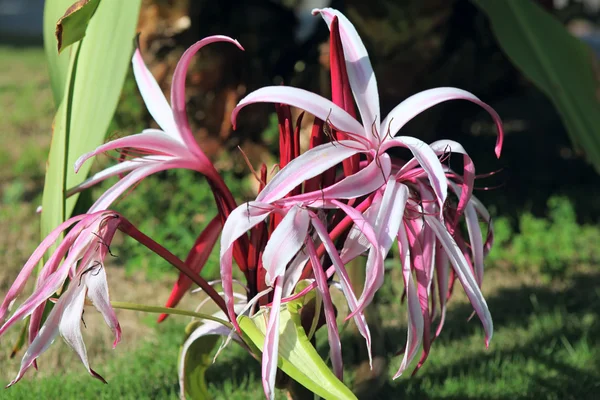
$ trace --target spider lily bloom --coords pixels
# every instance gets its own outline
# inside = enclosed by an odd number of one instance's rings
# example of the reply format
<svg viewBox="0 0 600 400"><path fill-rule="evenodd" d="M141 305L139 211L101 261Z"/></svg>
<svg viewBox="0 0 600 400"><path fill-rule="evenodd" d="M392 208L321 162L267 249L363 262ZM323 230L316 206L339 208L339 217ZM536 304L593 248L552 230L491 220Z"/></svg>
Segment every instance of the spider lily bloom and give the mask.
<svg viewBox="0 0 600 400"><path fill-rule="evenodd" d="M231 43L243 50L242 46L235 40L225 36L211 36L197 42L184 52L178 63L173 76L170 106L156 81L144 63L140 50L137 48L132 59L133 70L138 87L149 112L162 130L148 129L140 133L111 141L82 156L76 162L75 167L77 171L83 163L94 156L112 150L120 149L122 155L128 158L99 172L68 192L72 194L87 188L110 177L117 176L122 178L104 193L92 206L88 212L104 210L129 188L146 177L157 172L174 168L184 168L202 173L207 179L212 189L219 212L218 216L213 219L199 237L187 256L186 264L199 274L217 240L226 216L237 206L233 196L214 166L196 142L187 119L185 100L185 83L187 70L194 54L207 44L219 42ZM175 285L166 306L171 307L175 306L192 284L191 279L182 273ZM247 262L241 257L248 245L246 238L242 238L235 245L234 255L238 264L245 272ZM164 320L168 315L161 315L159 321Z"/></svg>
<svg viewBox="0 0 600 400"><path fill-rule="evenodd" d="M135 78L140 92L149 111L162 130L148 129L138 134L113 140L82 156L75 163L76 171L87 160L98 154L117 149L122 149L122 155L139 155L110 167L92 176L87 180L69 191L73 193L82 190L110 177L126 175L102 195L93 205L90 212L106 209L113 201L132 185L151 174L168 169L183 168L198 171L206 176L212 187L219 207L224 214L229 212L236 206L233 197L211 162L195 141L186 115L185 96L185 80L188 67L192 58L196 52L206 45L217 42L229 42L244 50L236 40L223 36L212 36L201 40L186 50L177 65L173 78L170 107L159 86L144 63L140 50L136 49L132 61Z"/></svg>
<svg viewBox="0 0 600 400"><path fill-rule="evenodd" d="M74 217L59 226L43 241L30 258L14 283L2 305L3 314L20 293L31 274L34 267L40 260L45 251L52 245L64 230L74 224L56 250L44 265L40 272L34 292L13 314L0 328L0 336L18 321L30 315L30 345L23 357L20 369L16 377L9 385L16 383L60 333L69 346L76 352L91 375L103 381L103 378L90 368L80 328L83 311L84 301L87 296L102 315L115 336L113 347L120 341L121 331L117 318L110 304L104 264L104 259L110 252L109 246L115 233L121 222L120 215L110 211L102 211L91 214ZM46 302L63 287L69 277L70 281L68 288L60 297L47 318L43 326L39 329Z"/></svg>

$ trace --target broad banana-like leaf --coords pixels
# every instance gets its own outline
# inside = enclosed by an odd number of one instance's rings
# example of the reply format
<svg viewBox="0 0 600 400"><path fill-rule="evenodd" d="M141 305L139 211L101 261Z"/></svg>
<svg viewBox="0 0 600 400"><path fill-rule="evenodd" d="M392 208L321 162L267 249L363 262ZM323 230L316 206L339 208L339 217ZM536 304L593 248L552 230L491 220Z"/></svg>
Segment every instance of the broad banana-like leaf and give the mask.
<svg viewBox="0 0 600 400"><path fill-rule="evenodd" d="M56 24L56 30L57 48L59 53L70 45L80 40L85 36L86 28L98 5L100 0L79 0L70 7L67 10L64 15L60 18Z"/></svg>
<svg viewBox="0 0 600 400"><path fill-rule="evenodd" d="M600 85L600 67L592 50L584 43L570 34L561 23L531 0L471 0L489 17L494 34L505 53L520 71L549 97L561 116L574 146L584 152L589 162L593 163L597 172L600 172L600 96L598 89Z"/></svg>
<svg viewBox="0 0 600 400"><path fill-rule="evenodd" d="M355 395L335 376L322 359L310 342L301 324L299 312L301 305L299 301L288 302L286 307L282 308L280 315L280 335L278 352L279 356L278 367L293 379L317 395L325 399L356 399ZM241 316L237 318L245 340L250 340L252 344L262 351L265 337L267 320L263 311L251 317Z"/></svg>
<svg viewBox="0 0 600 400"><path fill-rule="evenodd" d="M98 5L85 31L85 37L62 55L58 56L56 42L50 47L48 43L47 32L49 28L45 25L46 50L49 55L50 75L54 93L60 104L54 123L53 134L47 167L42 206L42 217L41 224L43 237L70 215L77 200L77 195L65 200L65 190L82 182L88 174L91 163L84 164L78 174L74 174L74 163L79 156L99 146L103 141L117 105L131 56L141 0L102 0ZM45 21L49 21L53 15L58 15L56 22L73 2L60 12L56 12L55 8L65 4L60 0L47 0ZM69 68L64 72L64 58L65 54L70 54ZM53 87L60 87L61 80L64 86L62 91Z"/></svg>

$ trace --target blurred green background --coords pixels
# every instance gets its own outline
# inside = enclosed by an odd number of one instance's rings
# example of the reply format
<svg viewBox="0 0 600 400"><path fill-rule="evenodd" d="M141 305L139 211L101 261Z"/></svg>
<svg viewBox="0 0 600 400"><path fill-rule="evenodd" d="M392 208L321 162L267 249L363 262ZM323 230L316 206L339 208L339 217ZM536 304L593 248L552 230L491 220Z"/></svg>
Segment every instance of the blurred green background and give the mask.
<svg viewBox="0 0 600 400"><path fill-rule="evenodd" d="M498 161L493 154L495 135L492 123L476 106L459 102L441 105L415 118L402 133L431 141L447 137L461 142L474 160L478 173L499 172L477 182L476 195L490 208L495 220L496 245L487 260L484 290L497 329L489 350L484 349L483 335L476 321L466 322L471 311L457 286L443 334L434 344L428 362L415 377L391 381L405 337L405 309L401 303L402 281L397 262L386 264L391 277L380 292L372 316L380 325L375 372L365 371L360 348L350 332L344 336L344 357L350 370L345 379L367 398L472 398L477 399L594 398L600 384L600 272L599 177L585 157L585 146L574 146L556 108L546 95L507 58L482 11L467 0L362 1L330 2L345 12L363 36L377 75L384 114L408 95L436 86L454 86L469 90L494 107L505 121L506 135L504 153ZM244 94L263 85L283 82L328 95L327 31L322 21L309 22L303 1L224 1L146 0L143 5L139 23L143 56L167 94L172 72L182 50L201 37L218 33L236 37L247 50L243 53L224 47L203 50L188 77L189 115L200 145L211 157L240 201L253 198L255 187L237 146L241 147L255 166L262 161L272 165L277 144L277 129L272 107L254 106L242 113L237 132L231 130L227 113ZM51 138L53 104L41 41L42 1L0 1L0 297L4 294L39 240L39 217L34 211L41 202L45 162ZM157 328L154 317L120 311L125 341L109 354L109 333L97 316L90 316L86 337L92 365L109 381L108 387L88 378L65 345L54 346L40 361L40 371L1 394L0 398L178 398L176 359L186 318L173 317ZM217 213L208 186L202 177L188 171L170 171L146 179L114 206L153 238L183 258L205 224ZM170 266L129 240L117 240L109 272L112 299L163 304L177 275ZM214 398L242 399L262 397L259 364L235 348L228 348L207 375ZM599 44L600 12L596 1L538 1L567 31L594 46ZM128 135L152 125L130 72L108 137ZM0 340L0 383L7 382L16 374L19 357L9 358L17 331ZM203 273L207 279L219 275L215 253ZM114 161L107 155L95 161L94 171ZM202 299L190 295L182 306L193 307ZM93 199L112 181L89 192ZM326 338L319 337L319 350L326 354ZM573 68L573 80L583 72ZM461 160L451 160L459 169Z"/></svg>

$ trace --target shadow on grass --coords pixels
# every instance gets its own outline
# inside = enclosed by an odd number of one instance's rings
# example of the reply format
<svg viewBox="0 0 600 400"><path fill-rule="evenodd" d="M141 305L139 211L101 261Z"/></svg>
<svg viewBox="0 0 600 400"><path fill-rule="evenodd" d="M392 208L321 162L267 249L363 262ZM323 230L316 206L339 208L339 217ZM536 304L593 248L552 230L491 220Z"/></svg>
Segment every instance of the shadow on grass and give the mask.
<svg viewBox="0 0 600 400"><path fill-rule="evenodd" d="M555 398L559 399L576 398L593 398L600 387L600 350L593 341L600 336L600 273L577 275L571 278L568 287L560 292L547 287L525 286L501 290L487 299L494 321L497 344L492 340L491 348L472 354L461 343L474 340L474 325L478 324L475 317L471 323L465 323L465 317L473 311L467 303L452 307L448 314L445 327L439 339L434 343L430 357L431 365L426 363L416 376L410 379L386 382L376 397L381 399L398 398L454 398L501 399ZM445 364L436 359L436 348L440 348L447 353L453 349L457 352L464 351L466 356L455 362ZM405 333L397 329L387 329L385 333L386 350L397 347ZM482 330L477 326L477 340L483 341Z"/></svg>
<svg viewBox="0 0 600 400"><path fill-rule="evenodd" d="M547 399L592 398L600 388L600 348L594 339L600 336L600 273L582 274L571 277L566 288L558 290L547 287L525 285L515 288L502 289L487 299L495 323L495 334L489 350L485 350L483 344L483 332L476 318L467 324L466 319L473 310L468 304L453 305L448 313L445 327L439 339L435 341L428 361L415 377L409 378L410 369L406 372L407 376L392 382L390 371L384 371L385 381L378 385L368 385L368 394L358 396L362 399L394 399L398 398L421 399L518 399L541 398ZM234 345L207 371L207 380L217 392L227 391L227 386L254 388L260 380L260 364ZM374 352L389 360L403 346L406 333L404 327L388 327L373 335ZM350 335L343 335L344 364L351 375L361 374L359 364L365 359L364 342ZM397 368L400 363L399 357L390 361L391 368ZM326 356L328 348L326 343L319 347L319 352Z"/></svg>

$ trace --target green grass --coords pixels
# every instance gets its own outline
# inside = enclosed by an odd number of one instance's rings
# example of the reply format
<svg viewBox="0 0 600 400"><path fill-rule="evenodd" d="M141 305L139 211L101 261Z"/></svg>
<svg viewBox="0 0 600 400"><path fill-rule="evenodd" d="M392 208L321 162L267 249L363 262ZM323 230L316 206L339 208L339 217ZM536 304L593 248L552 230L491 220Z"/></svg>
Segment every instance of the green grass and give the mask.
<svg viewBox="0 0 600 400"><path fill-rule="evenodd" d="M462 302L451 307L443 333L434 344L428 361L415 377L409 378L410 370L395 382L389 379L395 372L401 359L393 354L403 347L405 334L403 324L385 324L377 340L380 346L379 353L390 360L386 379L377 392L375 384L368 385L368 395L360 398L385 399L405 398L412 399L470 398L475 399L592 399L600 388L600 344L596 341L600 332L600 272L586 272L575 275L555 289L537 285L520 286L518 276L513 276L504 287L486 297L495 322L495 333L489 350L484 348L482 331L477 321L465 322L472 309ZM178 390L176 368L177 350L182 338L183 324L174 320L158 327L157 338L142 345L133 352L119 355L104 365L94 365L109 381L109 385L103 385L82 373L24 381L2 393L2 399L59 398L65 399L88 398L158 399L177 398ZM260 372L258 363L234 345L223 353L207 373L209 388L215 399L261 399ZM363 344L347 334L342 337L348 383L352 385L356 378ZM379 313L386 316L403 314L405 309L397 304L383 305L387 299L380 299ZM320 345L320 352L327 353L326 346Z"/></svg>

